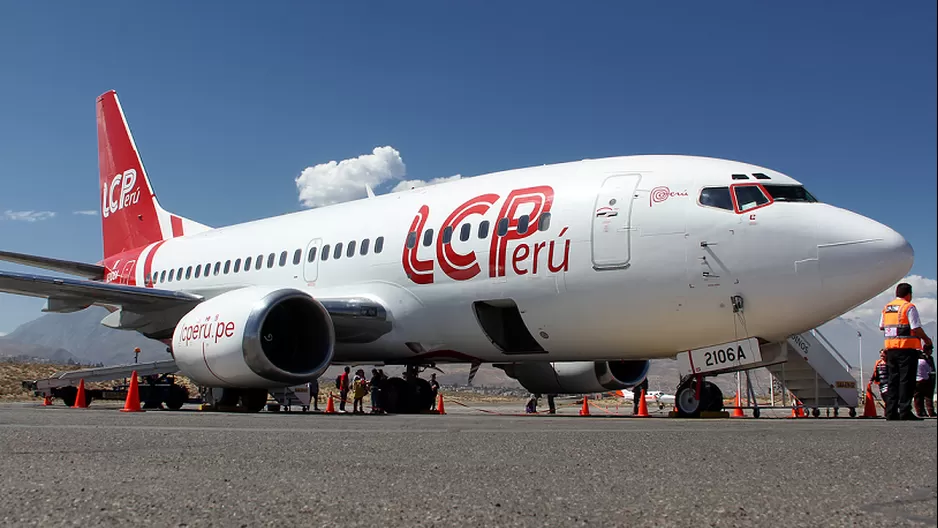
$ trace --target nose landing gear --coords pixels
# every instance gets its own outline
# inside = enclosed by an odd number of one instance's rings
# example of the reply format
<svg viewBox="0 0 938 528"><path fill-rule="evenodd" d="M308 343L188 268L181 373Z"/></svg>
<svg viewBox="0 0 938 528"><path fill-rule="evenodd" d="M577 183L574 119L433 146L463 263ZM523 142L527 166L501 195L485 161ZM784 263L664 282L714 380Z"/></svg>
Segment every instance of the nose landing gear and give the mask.
<svg viewBox="0 0 938 528"><path fill-rule="evenodd" d="M702 411L718 412L723 410L723 394L719 387L712 382L704 381L702 376L691 376L683 380L676 391L675 402L679 417L699 417Z"/></svg>

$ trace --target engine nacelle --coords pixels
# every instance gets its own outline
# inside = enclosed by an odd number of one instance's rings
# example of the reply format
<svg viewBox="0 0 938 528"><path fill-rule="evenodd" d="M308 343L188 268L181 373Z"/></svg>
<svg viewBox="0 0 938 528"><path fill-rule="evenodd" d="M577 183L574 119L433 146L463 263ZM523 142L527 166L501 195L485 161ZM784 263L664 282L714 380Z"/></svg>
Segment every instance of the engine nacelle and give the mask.
<svg viewBox="0 0 938 528"><path fill-rule="evenodd" d="M335 340L332 320L327 310L309 294L292 288L247 287L222 294L202 302L180 320L173 334L172 349L176 363L182 373L201 385L212 387L255 388L297 385L316 379L327 369L333 357Z"/></svg>
<svg viewBox="0 0 938 528"><path fill-rule="evenodd" d="M650 362L646 360L625 361L537 362L516 363L497 366L503 369L508 376L518 381L524 388L533 393L544 394L570 394L593 393L629 389L641 383L648 373Z"/></svg>

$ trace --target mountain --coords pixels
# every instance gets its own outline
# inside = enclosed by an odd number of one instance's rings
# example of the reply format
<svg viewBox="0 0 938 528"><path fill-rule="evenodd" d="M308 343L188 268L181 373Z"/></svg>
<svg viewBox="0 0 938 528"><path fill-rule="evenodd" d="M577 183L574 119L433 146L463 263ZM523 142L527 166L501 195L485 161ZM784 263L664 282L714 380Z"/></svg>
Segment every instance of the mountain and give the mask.
<svg viewBox="0 0 938 528"><path fill-rule="evenodd" d="M135 332L108 328L99 323L109 313L103 308L94 306L83 310L69 314L47 314L20 326L9 334L0 338L0 354L7 356L20 355L8 353L7 350L20 350L26 347L35 347L32 352L37 357L52 359L55 354L63 357L60 350L68 354L61 363L67 363L68 358L81 363L101 363L108 365L134 362L133 349L138 346L141 350L139 361L154 361L169 358L165 345L157 341L149 339Z"/></svg>

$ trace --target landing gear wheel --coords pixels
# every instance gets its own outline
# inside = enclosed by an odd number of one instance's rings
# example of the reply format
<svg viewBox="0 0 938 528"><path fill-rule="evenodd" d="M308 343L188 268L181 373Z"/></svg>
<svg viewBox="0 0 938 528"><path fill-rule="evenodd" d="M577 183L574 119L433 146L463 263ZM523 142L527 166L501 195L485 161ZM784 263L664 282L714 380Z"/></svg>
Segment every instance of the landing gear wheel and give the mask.
<svg viewBox="0 0 938 528"><path fill-rule="evenodd" d="M402 378L395 377L388 379L386 384L382 388L381 397L382 395L384 409L387 413L398 414L407 412L410 395L410 385Z"/></svg>
<svg viewBox="0 0 938 528"><path fill-rule="evenodd" d="M169 410L180 410L188 398L188 392L185 387L178 385L173 385L169 390L166 400L163 402Z"/></svg>
<svg viewBox="0 0 938 528"><path fill-rule="evenodd" d="M720 388L712 382L705 381L702 388L702 392L701 396L704 404L702 410L713 412L718 412L723 411L724 407L723 398L723 394Z"/></svg>
<svg viewBox="0 0 938 528"><path fill-rule="evenodd" d="M427 380L421 379L417 379L414 385L413 397L411 403L411 412L418 413L428 412L433 406L433 396L430 384Z"/></svg>
<svg viewBox="0 0 938 528"><path fill-rule="evenodd" d="M675 397L675 402L678 412L678 416L683 417L698 417L701 409L701 402L697 398L695 384L689 384L679 388Z"/></svg>
<svg viewBox="0 0 938 528"><path fill-rule="evenodd" d="M70 387L65 387L60 390L59 395L62 399L64 404L68 407L72 407L74 405L77 395L77 387L68 386Z"/></svg>
<svg viewBox="0 0 938 528"><path fill-rule="evenodd" d="M820 416L820 412L819 408L816 407L812 409L811 413L814 418L818 418Z"/></svg>
<svg viewBox="0 0 938 528"><path fill-rule="evenodd" d="M241 407L247 412L255 413L262 411L267 402L268 396L268 391L265 389L243 389L241 392Z"/></svg>
<svg viewBox="0 0 938 528"><path fill-rule="evenodd" d="M848 415L850 418L854 418L857 416L857 412L855 408L851 407L850 409L849 407Z"/></svg>

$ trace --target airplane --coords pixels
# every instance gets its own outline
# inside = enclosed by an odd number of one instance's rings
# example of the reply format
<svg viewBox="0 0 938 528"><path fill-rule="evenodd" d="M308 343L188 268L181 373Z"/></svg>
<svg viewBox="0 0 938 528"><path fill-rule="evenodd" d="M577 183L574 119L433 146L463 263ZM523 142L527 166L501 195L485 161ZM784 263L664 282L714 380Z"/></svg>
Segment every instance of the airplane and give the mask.
<svg viewBox="0 0 938 528"><path fill-rule="evenodd" d="M675 395L666 393L659 390L650 390L645 393L645 398L646 404L653 403L657 404L660 409L667 405L672 405L676 403ZM630 390L616 390L616 395L623 398L626 401L634 401L634 393Z"/></svg>
<svg viewBox="0 0 938 528"><path fill-rule="evenodd" d="M906 275L915 259L911 246L898 232L869 218L817 200L800 182L775 170L736 161L683 155L638 155L585 160L509 170L391 194L369 195L363 199L214 229L162 209L146 173L115 91L108 91L96 99L103 258L94 264L3 251L0 259L73 275L78 278L0 271L0 291L49 299L44 311L66 313L101 304L111 312L101 322L111 328L131 330L165 343L179 371L207 389L207 403L261 411L270 388L299 385L318 378L330 364L405 365L405 376L390 378L385 391L389 412L416 412L431 408L429 385L419 371L447 362L494 364L533 393L590 393L630 389L646 378L650 360L751 337L762 343L777 343L832 319L873 297ZM692 415L698 405L707 405L708 391L684 384L681 409Z"/></svg>

